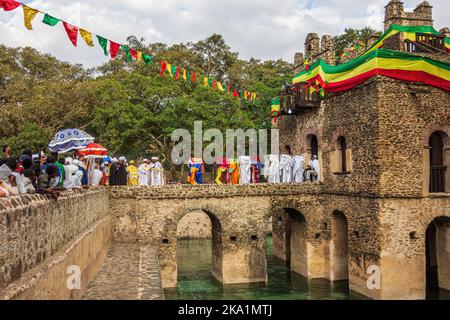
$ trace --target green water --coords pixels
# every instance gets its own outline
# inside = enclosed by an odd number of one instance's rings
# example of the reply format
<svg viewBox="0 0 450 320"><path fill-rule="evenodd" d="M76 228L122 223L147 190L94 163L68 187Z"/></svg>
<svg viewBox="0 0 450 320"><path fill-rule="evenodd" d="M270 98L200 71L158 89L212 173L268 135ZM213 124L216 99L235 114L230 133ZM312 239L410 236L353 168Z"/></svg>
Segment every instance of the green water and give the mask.
<svg viewBox="0 0 450 320"><path fill-rule="evenodd" d="M306 300L311 299L315 300L326 299L338 300L355 299L364 299L364 297L349 292L348 281L333 282L322 279L309 280L291 272L284 262L272 256L272 240L268 237L267 244L268 250L267 254L268 280L267 284L222 285L211 276L211 240L183 240L178 242L178 288L164 290L166 299L171 300Z"/></svg>

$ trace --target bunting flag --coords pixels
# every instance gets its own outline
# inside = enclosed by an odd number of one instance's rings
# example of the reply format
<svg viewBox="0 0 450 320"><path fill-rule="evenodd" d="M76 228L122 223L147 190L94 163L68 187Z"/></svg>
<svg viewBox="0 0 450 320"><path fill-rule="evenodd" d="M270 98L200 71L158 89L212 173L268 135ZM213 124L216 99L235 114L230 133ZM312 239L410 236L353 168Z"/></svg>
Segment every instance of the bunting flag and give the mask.
<svg viewBox="0 0 450 320"><path fill-rule="evenodd" d="M204 77L203 84L205 87L210 85L209 84L208 82L209 82L207 77Z"/></svg>
<svg viewBox="0 0 450 320"><path fill-rule="evenodd" d="M167 68L167 63L164 61L160 61L161 68L160 75L162 77L164 75L165 71Z"/></svg>
<svg viewBox="0 0 450 320"><path fill-rule="evenodd" d="M153 64L153 57L145 54L142 54L140 51L139 53L141 54L142 60L144 63L148 65Z"/></svg>
<svg viewBox="0 0 450 320"><path fill-rule="evenodd" d="M108 44L108 40L98 35L97 34L97 38L100 45L103 49L105 56L107 56L109 55Z"/></svg>
<svg viewBox="0 0 450 320"><path fill-rule="evenodd" d="M367 53L377 49L381 47L387 39L398 33L402 33L403 39L407 39L412 41L416 41L416 33L422 33L436 35L440 35L440 33L431 26L402 26L393 24L390 27L367 51ZM445 41L445 48L447 52L450 52L450 38L446 36Z"/></svg>
<svg viewBox="0 0 450 320"><path fill-rule="evenodd" d="M79 31L82 38L88 46L93 47L94 45L92 35L92 33L83 29L80 28Z"/></svg>
<svg viewBox="0 0 450 320"><path fill-rule="evenodd" d="M110 49L110 55L111 59L115 59L121 46L121 45L110 40L109 39Z"/></svg>
<svg viewBox="0 0 450 320"><path fill-rule="evenodd" d="M446 90L450 90L450 63L441 62L429 58L396 51L381 49L375 49L346 63L335 66L330 65L321 60L314 63L311 67L311 72L302 71L293 78L293 84L302 83L306 83L317 80L322 83L322 88L328 92L338 92L350 89L372 77L377 75L381 75L392 78L405 81L422 83Z"/></svg>
<svg viewBox="0 0 450 320"><path fill-rule="evenodd" d="M115 59L121 47L124 50L127 62L131 62L133 58L138 61L141 61L148 65L153 64L153 57L149 55L144 54L140 51L132 49L127 45L122 45L96 34L96 37L99 44L106 56L110 55L111 59ZM78 43L78 33L88 46L94 48L93 33L87 30L71 24L58 18L45 13L42 22L47 25L54 27L61 21L71 43L76 47ZM32 22L40 11L32 8L17 1L13 0L0 0L0 7L6 11L11 11L22 5L23 9L24 21L25 28L33 31ZM177 80L181 77L186 81L190 79L193 83L197 83L197 74L180 67L177 67L164 61L160 61L161 67L160 75L163 76L167 69L171 77ZM215 80L204 76L204 86L210 87L214 90L218 90L222 92L226 91L221 83ZM233 90L228 85L228 91L236 97L244 97L244 99L255 99L256 95L248 91L241 91Z"/></svg>
<svg viewBox="0 0 450 320"><path fill-rule="evenodd" d="M69 38L74 46L76 47L77 45L78 32L78 28L75 26L63 21L63 25Z"/></svg>
<svg viewBox="0 0 450 320"><path fill-rule="evenodd" d="M280 99L279 97L272 99L271 108L271 117L274 123L276 123L278 119L278 118L281 114L281 106Z"/></svg>
<svg viewBox="0 0 450 320"><path fill-rule="evenodd" d="M60 19L53 17L48 14L45 14L45 15L42 22L50 26L55 26L59 23Z"/></svg>
<svg viewBox="0 0 450 320"><path fill-rule="evenodd" d="M32 21L36 16L39 12L40 11L31 8L27 6L23 5L24 24L27 29L29 30L33 30L31 23Z"/></svg>
<svg viewBox="0 0 450 320"><path fill-rule="evenodd" d="M10 11L14 10L22 4L18 2L13 0L0 0L0 7L4 9L6 11Z"/></svg>

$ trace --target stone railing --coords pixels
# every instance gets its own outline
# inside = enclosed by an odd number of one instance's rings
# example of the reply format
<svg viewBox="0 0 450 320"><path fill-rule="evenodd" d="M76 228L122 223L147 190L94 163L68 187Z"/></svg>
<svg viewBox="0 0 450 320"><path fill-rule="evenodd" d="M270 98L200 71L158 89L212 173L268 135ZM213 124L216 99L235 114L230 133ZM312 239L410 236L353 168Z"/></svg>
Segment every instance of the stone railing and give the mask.
<svg viewBox="0 0 450 320"><path fill-rule="evenodd" d="M239 196L257 197L258 196L277 196L303 194L317 194L322 192L322 184L308 182L301 184L267 184L263 183L259 184L243 185L206 185L208 184L194 186L185 184L181 185L149 186L130 187L126 186L120 187L109 187L110 197L113 199L127 198L144 199L158 199L163 200L168 199L223 198Z"/></svg>
<svg viewBox="0 0 450 320"><path fill-rule="evenodd" d="M89 190L65 192L56 201L42 195L24 195L0 199L0 289L19 279L21 275L38 265L44 260L50 257L94 223L108 214L108 193L104 190Z"/></svg>

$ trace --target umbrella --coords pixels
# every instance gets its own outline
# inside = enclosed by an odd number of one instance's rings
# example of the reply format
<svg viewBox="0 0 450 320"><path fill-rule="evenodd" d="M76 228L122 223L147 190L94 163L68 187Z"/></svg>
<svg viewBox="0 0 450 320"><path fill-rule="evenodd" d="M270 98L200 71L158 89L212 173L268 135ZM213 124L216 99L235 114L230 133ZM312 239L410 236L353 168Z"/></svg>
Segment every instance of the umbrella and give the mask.
<svg viewBox="0 0 450 320"><path fill-rule="evenodd" d="M105 148L99 144L94 143L90 143L84 148L78 151L80 155L87 157L97 158L98 159L102 159L107 156L108 153L106 148Z"/></svg>
<svg viewBox="0 0 450 320"><path fill-rule="evenodd" d="M48 146L49 150L53 152L64 153L76 150L82 149L94 141L94 137L81 130L77 129L66 129L58 132Z"/></svg>

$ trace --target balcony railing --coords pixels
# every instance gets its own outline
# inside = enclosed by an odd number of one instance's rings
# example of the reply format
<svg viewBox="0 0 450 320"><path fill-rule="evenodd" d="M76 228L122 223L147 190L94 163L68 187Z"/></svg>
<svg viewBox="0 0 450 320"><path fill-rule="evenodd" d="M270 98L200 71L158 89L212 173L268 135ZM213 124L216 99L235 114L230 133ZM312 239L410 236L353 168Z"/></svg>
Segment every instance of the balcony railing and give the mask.
<svg viewBox="0 0 450 320"><path fill-rule="evenodd" d="M445 53L445 41L446 35L436 35L421 33L416 33L416 37L415 41L413 41L406 39L405 42L407 52L424 53Z"/></svg>
<svg viewBox="0 0 450 320"><path fill-rule="evenodd" d="M319 93L315 92L311 93L305 83L301 83L288 87L281 95L281 113L287 115L294 115L310 110L320 107L320 98Z"/></svg>

